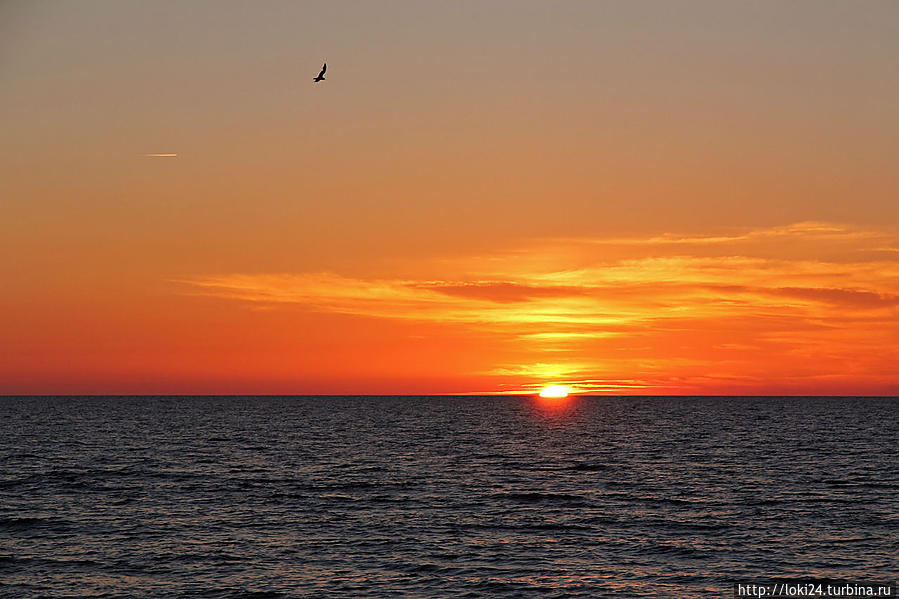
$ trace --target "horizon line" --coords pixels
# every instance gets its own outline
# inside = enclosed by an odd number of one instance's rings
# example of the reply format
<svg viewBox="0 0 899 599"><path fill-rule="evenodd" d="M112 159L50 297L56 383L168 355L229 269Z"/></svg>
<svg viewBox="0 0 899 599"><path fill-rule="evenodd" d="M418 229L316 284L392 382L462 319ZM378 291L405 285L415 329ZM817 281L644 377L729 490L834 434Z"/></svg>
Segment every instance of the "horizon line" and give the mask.
<svg viewBox="0 0 899 599"><path fill-rule="evenodd" d="M0 394L0 399L29 398L482 398L523 397L538 398L538 392L530 393L484 393L476 394L468 393L422 394L407 393L399 394L328 394L313 393L299 394L273 394L267 393L257 394L235 393L217 394L213 393L197 394L183 394L173 393L155 394L151 393L137 394ZM713 394L664 394L642 395L622 394L600 395L572 393L566 397L556 399L590 398L618 399L639 398L705 399L756 398L861 398L899 399L899 395L865 394L777 394L747 395L735 394L731 395Z"/></svg>

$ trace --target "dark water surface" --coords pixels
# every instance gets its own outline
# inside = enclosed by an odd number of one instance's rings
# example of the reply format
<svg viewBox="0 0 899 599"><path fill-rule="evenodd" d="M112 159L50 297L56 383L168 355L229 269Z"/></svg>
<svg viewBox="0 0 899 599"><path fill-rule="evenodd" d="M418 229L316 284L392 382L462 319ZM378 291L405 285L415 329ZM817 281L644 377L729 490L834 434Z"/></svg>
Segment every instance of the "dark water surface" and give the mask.
<svg viewBox="0 0 899 599"><path fill-rule="evenodd" d="M550 404L526 398L0 398L0 597L598 597L726 597L735 578L809 576L894 581L899 571L899 458L899 400L871 398L581 398Z"/></svg>

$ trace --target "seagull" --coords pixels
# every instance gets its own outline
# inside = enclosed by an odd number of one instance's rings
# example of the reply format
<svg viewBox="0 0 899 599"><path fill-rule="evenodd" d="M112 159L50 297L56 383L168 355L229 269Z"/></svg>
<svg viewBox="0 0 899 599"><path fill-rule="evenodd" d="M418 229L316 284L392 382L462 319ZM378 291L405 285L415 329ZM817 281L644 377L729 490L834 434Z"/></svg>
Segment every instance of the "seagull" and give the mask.
<svg viewBox="0 0 899 599"><path fill-rule="evenodd" d="M317 82L321 81L326 79L325 78L324 76L327 66L325 62L318 76L313 79L313 82Z"/></svg>

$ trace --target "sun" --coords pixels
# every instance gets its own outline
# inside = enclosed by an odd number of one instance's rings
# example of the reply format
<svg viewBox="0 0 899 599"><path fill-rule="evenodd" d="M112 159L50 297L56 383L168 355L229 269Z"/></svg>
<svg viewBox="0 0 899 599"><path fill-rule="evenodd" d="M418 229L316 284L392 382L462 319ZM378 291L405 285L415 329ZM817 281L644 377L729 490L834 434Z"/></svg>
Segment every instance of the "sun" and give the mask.
<svg viewBox="0 0 899 599"><path fill-rule="evenodd" d="M571 390L568 386L560 385L549 385L541 390L538 397L545 398L564 398L568 396Z"/></svg>

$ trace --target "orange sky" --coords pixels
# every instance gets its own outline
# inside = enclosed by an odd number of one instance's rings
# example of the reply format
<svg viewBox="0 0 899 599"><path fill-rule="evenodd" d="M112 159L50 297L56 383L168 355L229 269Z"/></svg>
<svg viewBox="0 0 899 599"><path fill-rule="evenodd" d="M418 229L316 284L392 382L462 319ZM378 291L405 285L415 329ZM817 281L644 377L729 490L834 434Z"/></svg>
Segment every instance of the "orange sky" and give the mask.
<svg viewBox="0 0 899 599"><path fill-rule="evenodd" d="M620 394L898 394L899 288L899 6L892 2L545 2L370 3L224 2L160 3L90 1L74 4L0 4L0 203L0 393L440 393L527 392L554 382L583 391ZM311 84L323 59L329 63L326 82Z"/></svg>

